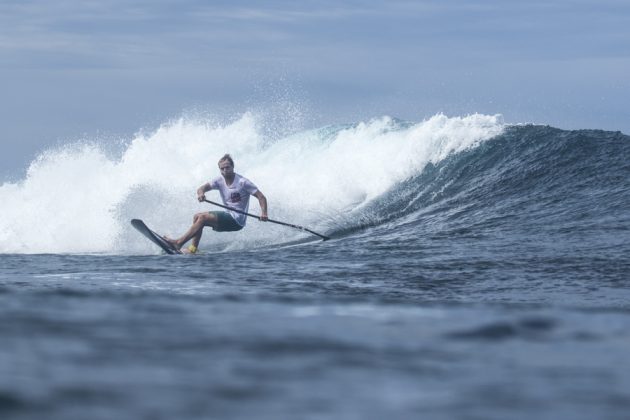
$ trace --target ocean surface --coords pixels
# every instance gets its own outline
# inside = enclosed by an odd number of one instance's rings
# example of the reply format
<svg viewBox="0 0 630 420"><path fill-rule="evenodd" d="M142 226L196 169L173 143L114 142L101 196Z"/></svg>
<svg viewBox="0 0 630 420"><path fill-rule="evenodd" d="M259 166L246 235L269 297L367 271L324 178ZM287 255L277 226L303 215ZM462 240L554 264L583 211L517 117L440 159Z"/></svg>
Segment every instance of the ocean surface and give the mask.
<svg viewBox="0 0 630 420"><path fill-rule="evenodd" d="M275 135L256 115L246 114L228 123L182 118L114 145L96 139L58 146L37 156L23 176L0 183L0 419L628 419L630 414L630 136L598 130L567 131L547 126L505 124L499 116L433 117L417 123L388 118ZM235 157L236 171L252 180L268 196L270 218L301 225L332 237L328 242L295 229L252 220L238 233L205 232L198 255L167 256L132 228L128 220L139 217L157 232L176 237L188 227L195 212L217 209L196 201L196 187L218 175L217 159L228 151ZM254 198L249 212L261 211Z"/></svg>

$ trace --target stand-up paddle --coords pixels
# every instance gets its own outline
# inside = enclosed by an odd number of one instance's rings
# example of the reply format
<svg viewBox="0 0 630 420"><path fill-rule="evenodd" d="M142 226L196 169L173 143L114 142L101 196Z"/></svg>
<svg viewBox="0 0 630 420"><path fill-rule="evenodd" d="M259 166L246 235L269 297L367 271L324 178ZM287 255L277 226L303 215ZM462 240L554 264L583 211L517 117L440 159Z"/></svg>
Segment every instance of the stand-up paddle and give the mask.
<svg viewBox="0 0 630 420"><path fill-rule="evenodd" d="M297 229L310 233L319 237L324 241L330 239L330 238L324 235L320 234L302 226L297 225L270 219L268 219L265 221ZM202 201L204 201L210 204L242 214L261 220L261 216L251 214L231 207L227 206L205 199Z"/></svg>

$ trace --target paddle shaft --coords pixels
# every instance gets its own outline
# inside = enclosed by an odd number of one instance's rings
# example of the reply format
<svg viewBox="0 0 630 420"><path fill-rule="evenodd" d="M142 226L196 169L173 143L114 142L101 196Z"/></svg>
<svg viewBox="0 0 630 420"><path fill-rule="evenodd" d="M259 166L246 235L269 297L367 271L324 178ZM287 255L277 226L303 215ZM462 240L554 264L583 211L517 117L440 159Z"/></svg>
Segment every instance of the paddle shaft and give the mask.
<svg viewBox="0 0 630 420"><path fill-rule="evenodd" d="M265 221L297 229L308 232L321 238L325 240L331 239L324 235L320 234L302 226L297 225L270 219L268 219ZM261 216L255 215L227 206L205 199L203 201L214 205L223 208L242 214L261 220Z"/></svg>

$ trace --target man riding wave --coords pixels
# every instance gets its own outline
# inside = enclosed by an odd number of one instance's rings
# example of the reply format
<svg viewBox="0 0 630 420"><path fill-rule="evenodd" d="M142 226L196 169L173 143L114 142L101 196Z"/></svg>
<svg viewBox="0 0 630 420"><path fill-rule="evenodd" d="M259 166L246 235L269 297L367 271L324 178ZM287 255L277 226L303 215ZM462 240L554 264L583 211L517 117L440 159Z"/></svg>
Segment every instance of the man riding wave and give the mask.
<svg viewBox="0 0 630 420"><path fill-rule="evenodd" d="M205 201L205 192L212 190L218 190L225 206L229 207L238 211L213 211L194 214L192 226L178 239L163 238L179 251L186 242L193 240L187 251L191 253L196 253L203 232L203 228L207 226L218 232L237 231L242 229L246 225L247 216L239 212L247 213L250 195L254 195L258 199L261 210L260 221L267 221L267 200L263 193L248 179L234 172L234 162L230 155L226 154L219 160L218 164L221 175L210 182L204 184L197 189L197 197L200 202Z"/></svg>

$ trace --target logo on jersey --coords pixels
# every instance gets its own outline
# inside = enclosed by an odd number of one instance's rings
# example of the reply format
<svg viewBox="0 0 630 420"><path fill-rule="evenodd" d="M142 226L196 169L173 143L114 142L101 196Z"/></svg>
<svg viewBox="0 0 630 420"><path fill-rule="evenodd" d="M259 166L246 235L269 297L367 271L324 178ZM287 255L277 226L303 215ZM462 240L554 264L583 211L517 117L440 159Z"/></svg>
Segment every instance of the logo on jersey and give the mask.
<svg viewBox="0 0 630 420"><path fill-rule="evenodd" d="M241 196L239 192L232 192L230 198L230 202L235 203L237 203L241 201Z"/></svg>

